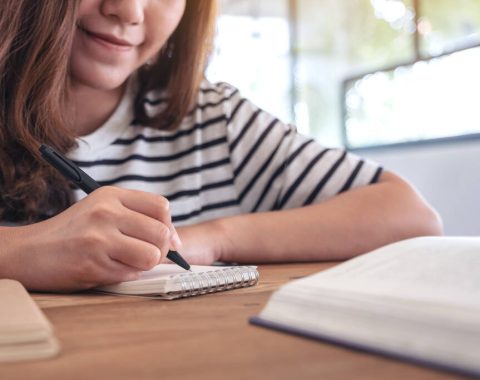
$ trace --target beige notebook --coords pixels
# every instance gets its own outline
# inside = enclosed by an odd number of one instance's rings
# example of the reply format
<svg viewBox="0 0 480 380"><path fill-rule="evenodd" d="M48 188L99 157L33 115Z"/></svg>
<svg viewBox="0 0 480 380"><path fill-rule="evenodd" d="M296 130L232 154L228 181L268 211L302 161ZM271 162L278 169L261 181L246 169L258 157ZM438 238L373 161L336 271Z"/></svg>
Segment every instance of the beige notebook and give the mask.
<svg viewBox="0 0 480 380"><path fill-rule="evenodd" d="M172 264L161 264L148 271L142 272L138 280L132 281L96 288L98 291L120 294L133 295L152 296L163 299L173 299L199 295L255 285L258 281L259 275L255 266L236 266L232 267L218 266L201 266L191 265L191 272Z"/></svg>
<svg viewBox="0 0 480 380"><path fill-rule="evenodd" d="M46 358L56 355L59 351L59 347L53 333L51 325L25 289L18 281L3 279L0 284L0 362L22 360Z"/></svg>

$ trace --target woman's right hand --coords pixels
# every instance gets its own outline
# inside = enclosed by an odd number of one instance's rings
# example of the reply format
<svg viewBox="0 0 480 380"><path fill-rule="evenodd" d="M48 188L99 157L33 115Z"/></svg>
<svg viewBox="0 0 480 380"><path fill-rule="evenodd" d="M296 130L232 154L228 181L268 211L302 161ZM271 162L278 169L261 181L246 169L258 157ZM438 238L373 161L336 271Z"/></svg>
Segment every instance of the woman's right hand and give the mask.
<svg viewBox="0 0 480 380"><path fill-rule="evenodd" d="M98 189L63 212L45 221L20 227L4 227L0 229L0 237L3 246L0 250L0 278L9 278L19 280L27 289L41 291L69 291L85 289L101 285L136 279L140 271L150 269L161 261L166 255L170 247L177 250L182 246L171 220L168 201L164 197L141 191L123 189L116 187L106 186Z"/></svg>

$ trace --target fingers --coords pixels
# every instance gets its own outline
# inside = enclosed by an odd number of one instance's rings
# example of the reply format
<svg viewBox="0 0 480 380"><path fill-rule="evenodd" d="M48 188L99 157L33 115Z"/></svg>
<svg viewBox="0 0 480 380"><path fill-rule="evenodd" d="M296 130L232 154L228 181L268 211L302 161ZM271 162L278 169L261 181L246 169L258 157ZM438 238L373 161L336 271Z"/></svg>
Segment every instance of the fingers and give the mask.
<svg viewBox="0 0 480 380"><path fill-rule="evenodd" d="M161 261L161 254L159 248L152 244L124 235L119 235L115 242L109 250L109 255L110 259L117 261L131 268L135 268L138 270L146 271L151 269Z"/></svg>
<svg viewBox="0 0 480 380"><path fill-rule="evenodd" d="M178 249L182 246L171 220L168 200L161 196L141 191L121 189L114 187L105 186L95 191L87 197L90 204L85 207L88 211L90 221L89 228L98 231L102 231L103 236L101 240L109 247L105 251L109 257L137 270L147 270L158 264L163 256L164 258L171 247Z"/></svg>
<svg viewBox="0 0 480 380"><path fill-rule="evenodd" d="M160 220L166 223L171 223L171 219L169 209L169 203L167 199L161 196L151 193L134 190L126 190L119 193L119 198L123 205L128 208L155 219Z"/></svg>
<svg viewBox="0 0 480 380"><path fill-rule="evenodd" d="M125 210L123 217L118 222L119 231L126 236L137 239L143 242L147 242L156 247L160 250L157 263L160 261L161 257L165 257L171 245L170 241L171 235L171 230L163 223L157 220L147 217L137 212L129 210Z"/></svg>
<svg viewBox="0 0 480 380"><path fill-rule="evenodd" d="M183 245L179 236L178 233L172 223L170 230L171 234L169 235L171 236L170 243L174 250L179 251L181 250Z"/></svg>
<svg viewBox="0 0 480 380"><path fill-rule="evenodd" d="M66 275L65 283L75 284L71 289L86 289L102 285L127 281L131 281L138 279L140 271L144 269L135 266L123 263L110 257L111 253L118 251L118 247L112 244L111 238L109 242L105 242L100 245L92 246L87 250L83 250L77 253L65 255L57 252L56 262L61 263L62 259L68 261L67 270L59 271L62 275ZM150 258L145 259L145 255L140 255L135 263L139 266L150 266L149 261L154 262ZM102 237L98 238L99 243Z"/></svg>
<svg viewBox="0 0 480 380"><path fill-rule="evenodd" d="M111 284L128 281L133 281L139 279L139 271L134 270L129 266L115 260L111 260L108 265L102 276L102 285L106 285Z"/></svg>
<svg viewBox="0 0 480 380"><path fill-rule="evenodd" d="M170 229L170 245L176 250L181 249L182 244L177 232L172 224L169 201L164 197L151 193L134 190L127 190L123 189L119 195L119 198L123 206L131 210L150 217L163 223Z"/></svg>

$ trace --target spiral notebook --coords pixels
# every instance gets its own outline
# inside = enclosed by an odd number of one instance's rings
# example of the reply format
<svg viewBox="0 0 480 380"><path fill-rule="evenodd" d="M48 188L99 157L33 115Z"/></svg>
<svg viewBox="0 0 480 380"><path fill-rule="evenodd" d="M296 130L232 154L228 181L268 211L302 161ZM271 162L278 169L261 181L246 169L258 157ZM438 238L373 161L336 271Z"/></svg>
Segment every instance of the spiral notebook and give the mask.
<svg viewBox="0 0 480 380"><path fill-rule="evenodd" d="M169 300L173 299L200 295L256 285L259 278L259 274L255 266L201 266L191 265L191 272L172 264L159 264L151 270L142 272L138 280L130 281L96 288L95 290L103 292L128 295L147 296Z"/></svg>

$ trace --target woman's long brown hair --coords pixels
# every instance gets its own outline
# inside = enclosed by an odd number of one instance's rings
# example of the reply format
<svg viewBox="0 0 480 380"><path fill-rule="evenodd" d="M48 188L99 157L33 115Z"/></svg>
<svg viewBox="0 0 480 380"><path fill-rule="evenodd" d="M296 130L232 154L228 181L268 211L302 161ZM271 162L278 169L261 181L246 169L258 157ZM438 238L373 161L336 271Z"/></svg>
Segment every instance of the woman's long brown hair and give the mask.
<svg viewBox="0 0 480 380"><path fill-rule="evenodd" d="M38 146L44 142L64 153L75 146L75 137L63 116L69 81L69 57L76 26L76 11L79 0L0 0L0 221L30 223L58 213L68 207L71 202L69 184L45 164L38 154ZM187 0L185 12L179 25L167 42L159 55L158 61L148 69L140 71L140 89L135 104L135 117L139 122L160 128L175 128L187 114L194 101L211 47L216 11L216 0ZM142 100L146 92L155 89L166 89L169 96L168 106L157 116L149 117L145 112Z"/></svg>

